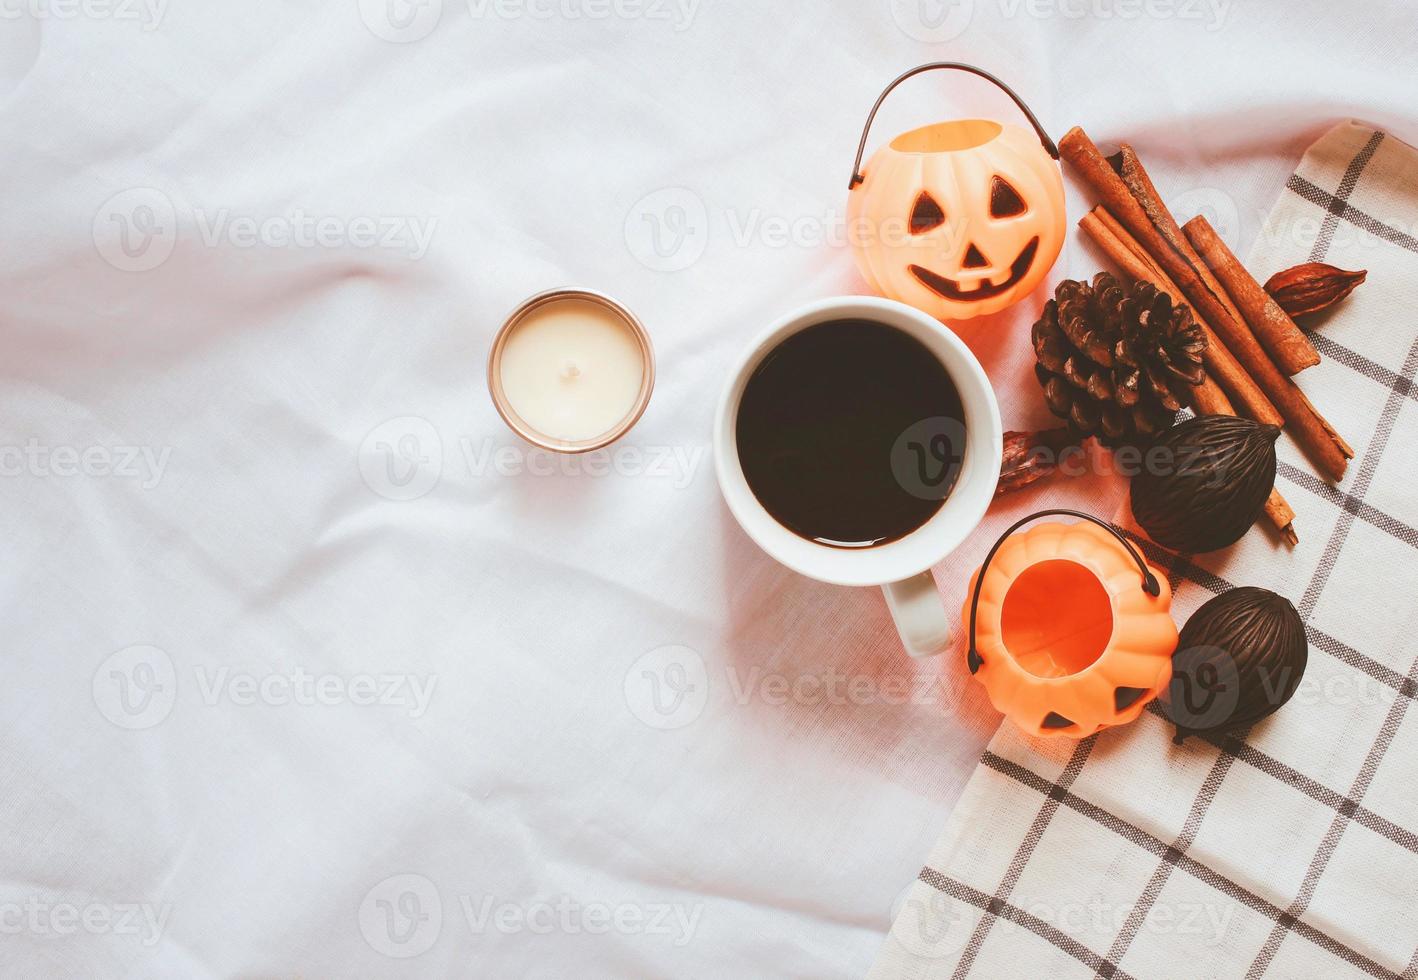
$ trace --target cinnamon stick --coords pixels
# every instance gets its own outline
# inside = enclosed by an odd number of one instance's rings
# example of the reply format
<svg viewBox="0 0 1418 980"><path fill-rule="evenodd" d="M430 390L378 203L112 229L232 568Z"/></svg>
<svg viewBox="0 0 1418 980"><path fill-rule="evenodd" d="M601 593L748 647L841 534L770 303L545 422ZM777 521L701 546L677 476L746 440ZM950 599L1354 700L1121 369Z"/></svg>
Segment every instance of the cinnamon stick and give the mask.
<svg viewBox="0 0 1418 980"><path fill-rule="evenodd" d="M1195 387L1193 402L1195 410L1198 415L1221 415L1236 416L1237 414L1232 404L1225 394L1207 374L1200 386Z"/></svg>
<svg viewBox="0 0 1418 980"><path fill-rule="evenodd" d="M1080 225L1118 265L1125 274L1134 279L1151 282L1158 289L1166 292L1178 301L1179 290L1144 255L1137 254L1136 244L1124 230L1116 226L1104 209L1097 208L1081 220ZM1234 416L1238 414L1224 391L1213 379L1211 361L1201 384L1193 389L1194 410L1200 415L1225 415ZM1293 526L1295 512L1277 489L1273 489L1264 509L1268 519L1284 540L1293 546L1298 543L1298 536ZM1214 349L1209 346L1208 353L1225 350L1218 340ZM1209 341L1216 338L1204 324ZM1238 364L1234 369L1245 377ZM1275 424L1282 424L1277 413ZM1225 356L1235 363L1227 351ZM1261 401L1269 404L1260 394Z"/></svg>
<svg viewBox="0 0 1418 980"><path fill-rule="evenodd" d="M1187 247L1171 241L1157 226L1123 180L1082 129L1075 126L1058 144L1061 154L1100 197L1105 208L1117 218L1159 266L1180 287L1193 311L1210 325L1229 345L1240 325L1221 295L1223 291L1210 286L1199 271L1200 264L1193 261Z"/></svg>
<svg viewBox="0 0 1418 980"><path fill-rule="evenodd" d="M1135 280L1147 281L1172 297L1175 302L1187 303L1186 297L1171 279L1157 267L1148 254L1105 208L1098 207L1080 221L1080 227L1091 236L1125 274ZM1253 419L1262 423L1283 426L1284 418L1252 379L1204 318L1198 315L1197 319L1207 337L1208 343L1203 359L1206 371Z"/></svg>
<svg viewBox="0 0 1418 980"><path fill-rule="evenodd" d="M1243 316L1221 284L1201 260L1162 198L1132 146L1124 142L1117 153L1107 159L1154 226L1170 245L1188 259L1207 288L1238 322Z"/></svg>
<svg viewBox="0 0 1418 980"><path fill-rule="evenodd" d="M1291 426L1297 441L1325 475L1336 482L1342 478L1352 451L1317 412L1296 386L1276 368L1244 323L1233 314L1226 299L1203 279L1200 264L1189 257L1190 250L1170 241L1154 223L1128 187L1081 128L1074 127L1059 143L1060 152L1102 199L1104 205L1133 236L1159 266L1181 288L1194 312L1214 330Z"/></svg>
<svg viewBox="0 0 1418 980"><path fill-rule="evenodd" d="M1268 519L1287 543L1293 546L1298 544L1298 535L1293 525L1295 512L1277 488L1272 488L1264 509ZM1224 393L1208 376L1194 392L1194 407L1197 415L1219 415L1236 416L1236 412Z"/></svg>
<svg viewBox="0 0 1418 980"><path fill-rule="evenodd" d="M1292 546L1298 545L1299 541L1298 535L1294 528L1295 512L1277 489L1273 489L1264 507L1266 516L1287 543Z"/></svg>
<svg viewBox="0 0 1418 980"><path fill-rule="evenodd" d="M1293 436L1325 476L1336 482L1341 480L1347 467L1347 460L1353 457L1353 450L1320 415L1302 391L1276 367L1253 334L1242 324L1230 320L1224 338L1245 368L1284 416ZM1204 216L1197 216L1184 229L1194 244L1217 237Z"/></svg>
<svg viewBox="0 0 1418 980"><path fill-rule="evenodd" d="M1074 127L1058 145L1062 154L1103 199L1105 206L1132 235L1152 259L1181 288L1193 310L1220 338L1292 428L1297 441L1325 475L1337 483L1341 479L1353 450L1318 413L1297 387L1282 375L1233 309L1223 289L1207 284L1214 281L1189 244L1175 243L1157 226L1123 180L1081 129ZM1154 212L1167 213L1159 201L1155 201ZM1146 192L1155 199L1155 189L1146 181ZM1169 213L1164 224L1174 225ZM1237 390L1230 393L1244 403ZM1227 379L1223 376L1217 380L1225 386Z"/></svg>
<svg viewBox="0 0 1418 980"><path fill-rule="evenodd" d="M1320 363L1320 356L1309 339L1279 305L1251 275L1206 220L1198 216L1185 226L1186 235L1199 254L1203 264L1213 272L1241 312L1245 322L1281 371L1292 376L1307 368Z"/></svg>

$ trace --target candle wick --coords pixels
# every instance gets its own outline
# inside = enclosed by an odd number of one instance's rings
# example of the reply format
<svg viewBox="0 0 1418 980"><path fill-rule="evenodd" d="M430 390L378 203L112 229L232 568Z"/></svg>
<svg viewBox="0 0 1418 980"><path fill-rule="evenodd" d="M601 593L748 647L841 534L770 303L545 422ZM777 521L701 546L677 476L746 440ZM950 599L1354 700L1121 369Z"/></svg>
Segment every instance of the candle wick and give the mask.
<svg viewBox="0 0 1418 980"><path fill-rule="evenodd" d="M580 376L582 372L578 365L574 361L567 359L562 363L561 375L564 380L573 380Z"/></svg>

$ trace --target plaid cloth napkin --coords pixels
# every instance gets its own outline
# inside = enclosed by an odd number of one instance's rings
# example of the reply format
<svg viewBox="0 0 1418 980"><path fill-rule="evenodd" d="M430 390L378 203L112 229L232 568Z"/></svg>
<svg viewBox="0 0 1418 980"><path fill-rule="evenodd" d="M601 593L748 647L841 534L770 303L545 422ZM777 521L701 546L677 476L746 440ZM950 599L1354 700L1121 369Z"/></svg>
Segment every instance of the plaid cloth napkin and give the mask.
<svg viewBox="0 0 1418 980"><path fill-rule="evenodd" d="M920 877L906 893L871 977L1418 977L1418 711L1411 708L1418 691L1418 457L1418 387L1418 151L1379 131L1344 123L1312 146L1272 212L1248 264L1260 280L1301 261L1319 261L1370 272L1367 284L1313 327L1323 362L1296 380L1358 452L1340 488L1317 479L1294 445L1282 439L1279 486L1296 510L1301 544L1291 553L1261 529L1219 556L1178 557L1144 542L1145 554L1172 579L1179 623L1214 595L1238 585L1260 585L1290 597L1306 622L1310 647L1308 673L1293 702L1244 736L1171 743L1172 730L1155 709L1132 726L1077 743L1032 741L1007 724L996 734Z"/></svg>

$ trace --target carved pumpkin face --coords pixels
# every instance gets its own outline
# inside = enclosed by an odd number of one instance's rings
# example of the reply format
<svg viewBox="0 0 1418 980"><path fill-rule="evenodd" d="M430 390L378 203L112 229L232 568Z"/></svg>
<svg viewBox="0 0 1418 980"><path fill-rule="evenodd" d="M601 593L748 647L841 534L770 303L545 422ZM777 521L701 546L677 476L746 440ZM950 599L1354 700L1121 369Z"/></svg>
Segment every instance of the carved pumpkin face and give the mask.
<svg viewBox="0 0 1418 980"><path fill-rule="evenodd" d="M1112 536L1091 524L1048 523L1010 537L993 557L981 584L976 637L977 660L970 664L994 706L1030 735L1082 739L1104 728L1133 721L1170 682L1178 632L1170 614L1171 592L1165 577L1154 569L1161 594L1153 597L1139 587L1139 569ZM978 571L967 592L964 614L967 620Z"/></svg>
<svg viewBox="0 0 1418 980"><path fill-rule="evenodd" d="M986 120L963 120L929 126L903 134L876 152L862 173L865 179L849 196L848 221L857 264L864 277L883 295L908 303L940 319L965 319L1002 310L1029 294L1053 266L1062 246L1066 219L1060 169L1032 132Z"/></svg>

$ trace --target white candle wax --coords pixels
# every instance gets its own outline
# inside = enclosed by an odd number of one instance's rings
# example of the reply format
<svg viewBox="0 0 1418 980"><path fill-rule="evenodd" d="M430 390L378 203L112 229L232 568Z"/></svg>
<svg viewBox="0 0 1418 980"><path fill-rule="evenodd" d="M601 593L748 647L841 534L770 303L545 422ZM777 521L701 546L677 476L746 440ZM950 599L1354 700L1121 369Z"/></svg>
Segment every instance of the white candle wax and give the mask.
<svg viewBox="0 0 1418 980"><path fill-rule="evenodd" d="M567 297L537 307L512 327L501 353L500 382L507 403L526 425L547 437L568 442L582 442L603 436L623 422L636 406L644 377L643 350L633 327L611 309L588 300Z"/></svg>

